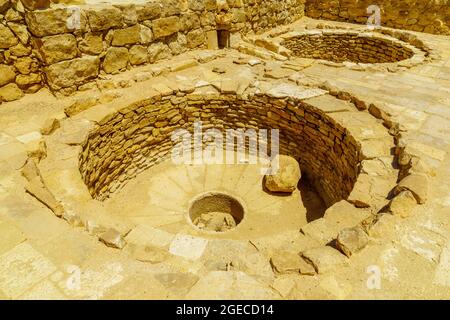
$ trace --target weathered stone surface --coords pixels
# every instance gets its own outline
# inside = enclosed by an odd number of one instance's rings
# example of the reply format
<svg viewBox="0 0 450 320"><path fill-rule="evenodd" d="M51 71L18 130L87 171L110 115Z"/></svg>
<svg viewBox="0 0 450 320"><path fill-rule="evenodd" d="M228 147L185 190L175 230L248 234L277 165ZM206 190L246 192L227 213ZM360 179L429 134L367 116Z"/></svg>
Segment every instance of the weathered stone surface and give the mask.
<svg viewBox="0 0 450 320"><path fill-rule="evenodd" d="M171 16L173 17L162 18L154 20L152 24L152 29L155 39L158 39L169 36L179 31L180 28L179 23L179 18L175 16Z"/></svg>
<svg viewBox="0 0 450 320"><path fill-rule="evenodd" d="M152 42L153 40L153 34L150 28L147 27L143 25L141 25L140 28L140 43L143 44L148 44Z"/></svg>
<svg viewBox="0 0 450 320"><path fill-rule="evenodd" d="M4 65L0 65L0 87L12 82L14 82L16 75L13 67L12 66Z"/></svg>
<svg viewBox="0 0 450 320"><path fill-rule="evenodd" d="M126 243L121 234L116 230L112 228L109 229L104 233L99 236L99 240L106 244L107 246L115 248L122 249L125 245Z"/></svg>
<svg viewBox="0 0 450 320"><path fill-rule="evenodd" d="M22 91L15 83L10 83L0 88L0 100L5 101L12 101L16 100L20 98L24 95Z"/></svg>
<svg viewBox="0 0 450 320"><path fill-rule="evenodd" d="M134 25L134 26L123 29L114 30L112 44L114 46L123 46L132 44L136 44L140 42L140 34L141 30L140 25Z"/></svg>
<svg viewBox="0 0 450 320"><path fill-rule="evenodd" d="M117 8L108 6L106 7L97 7L85 10L86 15L90 26L92 31L96 32L97 31L103 31L108 30L114 28L118 28L122 27L123 23L123 19L121 11Z"/></svg>
<svg viewBox="0 0 450 320"><path fill-rule="evenodd" d="M361 227L357 226L359 227L347 228L340 231L337 237L336 247L348 257L356 253L365 247L368 243L369 238L365 231Z"/></svg>
<svg viewBox="0 0 450 320"><path fill-rule="evenodd" d="M26 8L29 10L46 9L50 7L50 0L21 0L21 1L25 8Z"/></svg>
<svg viewBox="0 0 450 320"><path fill-rule="evenodd" d="M0 14L2 14L7 11L10 7L11 5L11 1L9 0L0 0Z"/></svg>
<svg viewBox="0 0 450 320"><path fill-rule="evenodd" d="M160 248L148 246L136 245L132 253L132 256L138 261L151 263L153 264L160 263L170 258L170 254L165 250Z"/></svg>
<svg viewBox="0 0 450 320"><path fill-rule="evenodd" d="M190 31L187 35L187 44L188 48L195 48L200 46L204 44L205 42L205 34L203 30L201 29L195 29L197 30Z"/></svg>
<svg viewBox="0 0 450 320"><path fill-rule="evenodd" d="M72 59L76 57L78 53L77 46L77 42L75 38L72 34L61 34L63 35L48 36L36 41L37 43L38 49L43 60L47 65L53 64L62 61Z"/></svg>
<svg viewBox="0 0 450 320"><path fill-rule="evenodd" d="M237 271L212 271L200 279L192 288L186 297L189 299L250 299L273 299L278 296L275 292L252 277L243 272Z"/></svg>
<svg viewBox="0 0 450 320"><path fill-rule="evenodd" d="M101 35L89 34L88 34L84 36L84 37L80 42L78 46L81 52L92 55L97 55L101 53L102 53L104 47L103 44L103 40Z"/></svg>
<svg viewBox="0 0 450 320"><path fill-rule="evenodd" d="M48 135L52 133L57 129L60 128L60 122L59 120L54 118L50 118L45 121L40 132L41 132L42 135Z"/></svg>
<svg viewBox="0 0 450 320"><path fill-rule="evenodd" d="M112 47L107 50L105 58L103 62L103 69L108 73L116 73L126 68L129 60L129 56L128 49L121 47L122 48Z"/></svg>
<svg viewBox="0 0 450 320"><path fill-rule="evenodd" d="M182 15L180 19L180 31L190 31L201 27L201 25L199 17L196 13L189 12Z"/></svg>
<svg viewBox="0 0 450 320"><path fill-rule="evenodd" d="M136 11L138 19L138 21L151 20L158 18L161 14L162 9L159 3L153 2L146 2L148 3L136 5Z"/></svg>
<svg viewBox="0 0 450 320"><path fill-rule="evenodd" d="M290 193L294 191L297 187L297 185L301 177L301 173L300 168L298 162L294 158L284 155L278 155L271 161L271 174L265 175L265 186L269 191L273 192Z"/></svg>
<svg viewBox="0 0 450 320"><path fill-rule="evenodd" d="M33 85L41 83L41 75L36 73L31 73L28 75L17 75L16 79L16 83L21 89L25 89Z"/></svg>
<svg viewBox="0 0 450 320"><path fill-rule="evenodd" d="M159 60L170 58L172 56L170 48L165 44L161 42L156 42L149 46L148 50L149 56L149 60L152 64L153 63Z"/></svg>
<svg viewBox="0 0 450 320"><path fill-rule="evenodd" d="M18 43L18 39L16 38L14 34L8 27L1 24L0 25L0 49L6 49L15 45Z"/></svg>
<svg viewBox="0 0 450 320"><path fill-rule="evenodd" d="M45 68L47 79L51 88L57 90L75 85L79 85L90 79L98 77L100 61L98 57L90 56L85 56L83 57L57 63Z"/></svg>
<svg viewBox="0 0 450 320"><path fill-rule="evenodd" d="M389 206L389 210L392 214L402 216L400 217L405 218L409 216L417 204L416 198L415 198L413 193L412 192L408 190L404 190L397 194L390 202Z"/></svg>
<svg viewBox="0 0 450 320"><path fill-rule="evenodd" d="M22 44L27 45L30 38L30 34L29 33L26 25L21 23L8 22L8 26L13 32Z"/></svg>
<svg viewBox="0 0 450 320"><path fill-rule="evenodd" d="M68 23L69 20L72 15L72 12L66 9L60 8L51 8L51 9L31 11L26 12L25 16L29 31L35 36L40 37L65 33L73 31ZM80 23L80 28L84 28L85 19L81 16Z"/></svg>
<svg viewBox="0 0 450 320"><path fill-rule="evenodd" d="M26 191L48 207L57 216L62 216L64 212L64 209L60 202L56 200L52 193L48 189L42 182L40 176L30 180L26 187Z"/></svg>
<svg viewBox="0 0 450 320"><path fill-rule="evenodd" d="M22 44L23 43L20 43L10 48L9 50L11 54L17 57L22 57L30 55L31 51L31 48Z"/></svg>
<svg viewBox="0 0 450 320"><path fill-rule="evenodd" d="M416 199L417 203L422 204L426 202L428 197L428 177L423 174L411 174L402 179L398 185L395 189L395 194L399 194L402 191L407 190L411 191Z"/></svg>
<svg viewBox="0 0 450 320"><path fill-rule="evenodd" d="M144 46L138 45L134 45L136 46L131 47L129 51L129 59L131 64L133 65L137 65L145 63L149 62L148 61L148 49Z"/></svg>
<svg viewBox="0 0 450 320"><path fill-rule="evenodd" d="M35 60L34 60L30 57L29 58L28 56L19 58L15 61L14 65L18 71L22 74L28 74L31 72L38 72L39 70L39 66Z"/></svg>
<svg viewBox="0 0 450 320"><path fill-rule="evenodd" d="M280 274L298 273L306 275L311 275L315 274L315 270L314 270L313 266L307 263L302 259L298 253L294 252L281 250L274 253L271 258L270 262L274 271Z"/></svg>
<svg viewBox="0 0 450 320"><path fill-rule="evenodd" d="M317 273L321 274L329 272L333 270L346 264L348 259L338 251L329 246L325 246L321 247L307 250L302 253L303 258L313 265Z"/></svg>

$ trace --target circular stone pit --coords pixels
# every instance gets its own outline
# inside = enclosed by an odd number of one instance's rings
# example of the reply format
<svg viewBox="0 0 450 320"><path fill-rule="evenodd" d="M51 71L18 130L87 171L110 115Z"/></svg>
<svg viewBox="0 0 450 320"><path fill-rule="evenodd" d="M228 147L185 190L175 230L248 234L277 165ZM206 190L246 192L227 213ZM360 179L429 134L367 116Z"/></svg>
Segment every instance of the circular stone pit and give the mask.
<svg viewBox="0 0 450 320"><path fill-rule="evenodd" d="M285 40L280 44L292 51L293 55L297 57L319 59L339 63L346 61L356 63L372 64L383 63L394 63L414 57L414 52L410 46L406 44L402 44L401 41L394 39L386 39L386 37L352 32L338 32L321 32L300 34Z"/></svg>
<svg viewBox="0 0 450 320"><path fill-rule="evenodd" d="M204 231L225 232L238 226L244 218L244 208L240 201L233 197L222 192L207 192L196 197L191 203L189 209L189 218L193 225L197 228Z"/></svg>

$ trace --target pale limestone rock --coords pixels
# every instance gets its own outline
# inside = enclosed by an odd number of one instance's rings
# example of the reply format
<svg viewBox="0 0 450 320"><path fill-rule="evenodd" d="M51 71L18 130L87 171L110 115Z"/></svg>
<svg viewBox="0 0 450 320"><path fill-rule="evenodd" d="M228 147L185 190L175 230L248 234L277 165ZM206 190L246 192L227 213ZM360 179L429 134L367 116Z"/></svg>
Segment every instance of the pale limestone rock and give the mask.
<svg viewBox="0 0 450 320"><path fill-rule="evenodd" d="M170 258L170 254L166 250L159 248L148 246L137 245L133 247L132 256L137 260L143 262L147 262L153 264L161 263L162 262Z"/></svg>
<svg viewBox="0 0 450 320"><path fill-rule="evenodd" d="M17 44L18 40L10 29L2 24L0 24L0 49L7 49Z"/></svg>
<svg viewBox="0 0 450 320"><path fill-rule="evenodd" d="M408 190L403 190L405 191L402 191L398 194L390 201L389 206L389 210L392 214L402 216L400 217L405 218L409 216L414 208L417 204L416 198L415 198L413 193L412 192Z"/></svg>
<svg viewBox="0 0 450 320"><path fill-rule="evenodd" d="M143 4L137 4L135 8L138 19L138 21L151 20L158 18L161 14L161 7L159 3L155 2L147 2Z"/></svg>
<svg viewBox="0 0 450 320"><path fill-rule="evenodd" d="M143 25L141 25L140 28L140 43L143 44L148 44L152 42L153 40L153 34L150 28L147 27Z"/></svg>
<svg viewBox="0 0 450 320"><path fill-rule="evenodd" d="M103 242L105 244L110 247L121 249L125 246L126 243L121 234L116 230L112 228L109 229L104 233L99 236L99 240Z"/></svg>
<svg viewBox="0 0 450 320"><path fill-rule="evenodd" d="M335 269L336 268L347 264L347 258L338 251L329 246L326 246L307 250L302 253L303 258L308 262L312 264L317 273L321 274L326 273Z"/></svg>
<svg viewBox="0 0 450 320"><path fill-rule="evenodd" d="M354 227L352 228L346 228L340 231L337 237L336 247L348 257L364 248L368 243L368 236L364 230L360 227Z"/></svg>
<svg viewBox="0 0 450 320"><path fill-rule="evenodd" d="M148 51L147 47L139 45L134 45L136 46L131 47L129 51L129 59L131 64L134 65L138 65L143 64L148 62Z"/></svg>
<svg viewBox="0 0 450 320"><path fill-rule="evenodd" d="M153 34L155 39L158 39L166 37L171 35L179 31L180 27L179 22L179 18L176 16L171 16L173 17L169 17L157 19L153 21L152 26Z"/></svg>
<svg viewBox="0 0 450 320"><path fill-rule="evenodd" d="M192 288L185 298L190 299L273 299L279 297L272 289L243 272L237 271L211 271L199 280Z"/></svg>
<svg viewBox="0 0 450 320"><path fill-rule="evenodd" d="M151 44L148 49L149 57L149 63L153 63L159 60L170 58L172 54L171 53L170 48L165 44L161 42L157 42L152 44Z"/></svg>
<svg viewBox="0 0 450 320"><path fill-rule="evenodd" d="M415 198L418 204L422 204L426 202L428 197L428 177L423 174L411 174L402 179L394 190L395 194L399 194L402 191L407 190L411 191Z"/></svg>
<svg viewBox="0 0 450 320"><path fill-rule="evenodd" d="M50 9L30 11L25 12L25 16L26 20L29 31L36 37L42 37L52 35L62 34L71 31L67 22L71 18L72 12L64 8L50 8ZM80 22L82 26L80 26L83 30L85 22L83 15Z"/></svg>
<svg viewBox="0 0 450 320"><path fill-rule="evenodd" d="M69 117L71 117L79 113L92 107L97 104L99 99L98 96L93 95L93 96L87 95L89 96L83 96L76 99L71 105L64 109L65 114Z"/></svg>
<svg viewBox="0 0 450 320"><path fill-rule="evenodd" d="M122 46L136 44L140 42L141 36L141 29L140 25L135 25L124 29L120 29L114 30L113 34L112 43L113 46Z"/></svg>
<svg viewBox="0 0 450 320"><path fill-rule="evenodd" d="M52 118L48 118L44 123L41 130L41 134L45 135L49 135L51 134L60 127L60 122L58 119Z"/></svg>
<svg viewBox="0 0 450 320"><path fill-rule="evenodd" d="M12 66L4 65L0 65L0 87L12 82L14 82L16 75L13 67Z"/></svg>
<svg viewBox="0 0 450 320"><path fill-rule="evenodd" d="M190 31L187 35L187 44L188 48L195 48L200 46L204 44L205 42L205 34L203 30L201 29L195 29L197 30Z"/></svg>
<svg viewBox="0 0 450 320"><path fill-rule="evenodd" d="M99 67L100 61L98 57L90 56L83 56L85 57L77 58L72 60L59 62L44 69L47 77L48 82L51 88L56 90L82 84L90 79L97 78L99 71Z"/></svg>
<svg viewBox="0 0 450 320"><path fill-rule="evenodd" d="M178 273L172 272L170 273L164 273L156 274L155 277L161 284L176 295L176 297L180 297L186 295L191 288L196 284L200 277L192 273Z"/></svg>
<svg viewBox="0 0 450 320"><path fill-rule="evenodd" d="M56 200L52 193L48 189L43 183L40 176L29 181L25 187L26 191L49 208L55 215L59 217L64 214L64 209L60 202Z"/></svg>
<svg viewBox="0 0 450 320"><path fill-rule="evenodd" d="M84 37L80 42L78 46L81 52L92 55L97 55L101 53L102 53L104 47L103 44L103 40L101 35L88 34L84 36Z"/></svg>
<svg viewBox="0 0 450 320"><path fill-rule="evenodd" d="M42 79L41 80L41 75L36 73L31 73L28 75L23 75L21 74L17 75L16 80L16 84L22 89L26 89L33 85L41 83Z"/></svg>
<svg viewBox="0 0 450 320"><path fill-rule="evenodd" d="M271 162L271 173L265 176L265 186L269 191L273 192L290 193L294 191L297 187L297 185L301 177L301 173L299 165L297 161L293 158L289 156L283 155L277 155Z"/></svg>
<svg viewBox="0 0 450 320"><path fill-rule="evenodd" d="M282 274L287 274L291 273L298 274L298 273L306 275L311 275L315 274L315 270L311 265L307 263L300 257L298 253L290 251L278 250L272 254L271 259L270 257L270 262L275 272Z"/></svg>
<svg viewBox="0 0 450 320"><path fill-rule="evenodd" d="M116 47L112 47L107 50L103 64L103 69L108 73L116 73L126 68L128 64L129 58L128 48L119 47L121 48Z"/></svg>
<svg viewBox="0 0 450 320"><path fill-rule="evenodd" d="M197 260L202 256L205 249L208 243L208 240L202 238L190 236L188 235L178 234L170 244L169 252L174 255L183 257L190 260Z"/></svg>
<svg viewBox="0 0 450 320"><path fill-rule="evenodd" d="M36 41L38 49L43 60L47 64L53 64L60 61L72 59L76 57L78 53L77 46L77 42L75 38L72 34L62 34L53 36L45 37L37 41Z"/></svg>
<svg viewBox="0 0 450 320"><path fill-rule="evenodd" d="M123 24L123 19L121 10L117 8L111 6L107 6L103 7L98 7L92 8L85 10L85 11L91 30L95 32L99 31L103 31L115 28L120 28Z"/></svg>
<svg viewBox="0 0 450 320"><path fill-rule="evenodd" d="M20 88L14 83L10 83L2 87L0 87L0 101L13 101L19 99L24 96L24 94Z"/></svg>
<svg viewBox="0 0 450 320"><path fill-rule="evenodd" d="M19 40L23 45L27 45L29 41L30 37L30 35L29 33L26 25L21 23L15 23L11 22L7 24L9 25L8 26L13 32L17 37Z"/></svg>
<svg viewBox="0 0 450 320"><path fill-rule="evenodd" d="M201 25L199 17L196 13L185 13L181 16L180 21L180 31L187 32L185 31L190 31L201 27Z"/></svg>

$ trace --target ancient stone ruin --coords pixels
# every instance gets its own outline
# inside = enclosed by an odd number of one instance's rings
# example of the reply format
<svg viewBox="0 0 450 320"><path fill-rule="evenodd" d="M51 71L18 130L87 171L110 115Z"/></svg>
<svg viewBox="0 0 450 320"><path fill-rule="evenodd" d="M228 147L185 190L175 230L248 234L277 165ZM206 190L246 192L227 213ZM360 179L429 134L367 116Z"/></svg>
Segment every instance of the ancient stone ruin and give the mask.
<svg viewBox="0 0 450 320"><path fill-rule="evenodd" d="M450 4L448 0L392 1L233 0L126 0L122 1L70 0L0 0L0 293L0 299L450 299L450 189L448 181L450 162Z"/></svg>

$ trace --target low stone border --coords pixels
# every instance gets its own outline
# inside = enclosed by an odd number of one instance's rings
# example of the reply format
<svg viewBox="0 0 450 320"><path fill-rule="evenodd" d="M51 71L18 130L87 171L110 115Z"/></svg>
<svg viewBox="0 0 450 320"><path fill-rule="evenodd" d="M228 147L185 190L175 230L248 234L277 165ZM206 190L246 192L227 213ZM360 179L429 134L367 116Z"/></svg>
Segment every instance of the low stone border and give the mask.
<svg viewBox="0 0 450 320"><path fill-rule="evenodd" d="M338 27L323 29L317 27L317 29L306 30L302 31L292 31L280 34L274 34L273 37L254 37L249 39L253 44L269 51L276 55L291 59L295 57L294 52L285 47L287 42L309 36L314 37L328 36L337 37L342 36L379 41L394 48L398 48L410 52L411 56L400 61L394 62L377 63L337 62L309 57L304 58L326 65L336 67L344 67L358 71L366 71L371 70L395 72L402 68L410 68L423 63L430 59L430 49L421 41L416 37L405 32L391 31L387 29L383 29L381 34L378 32L371 32L356 30L352 28L342 29Z"/></svg>

